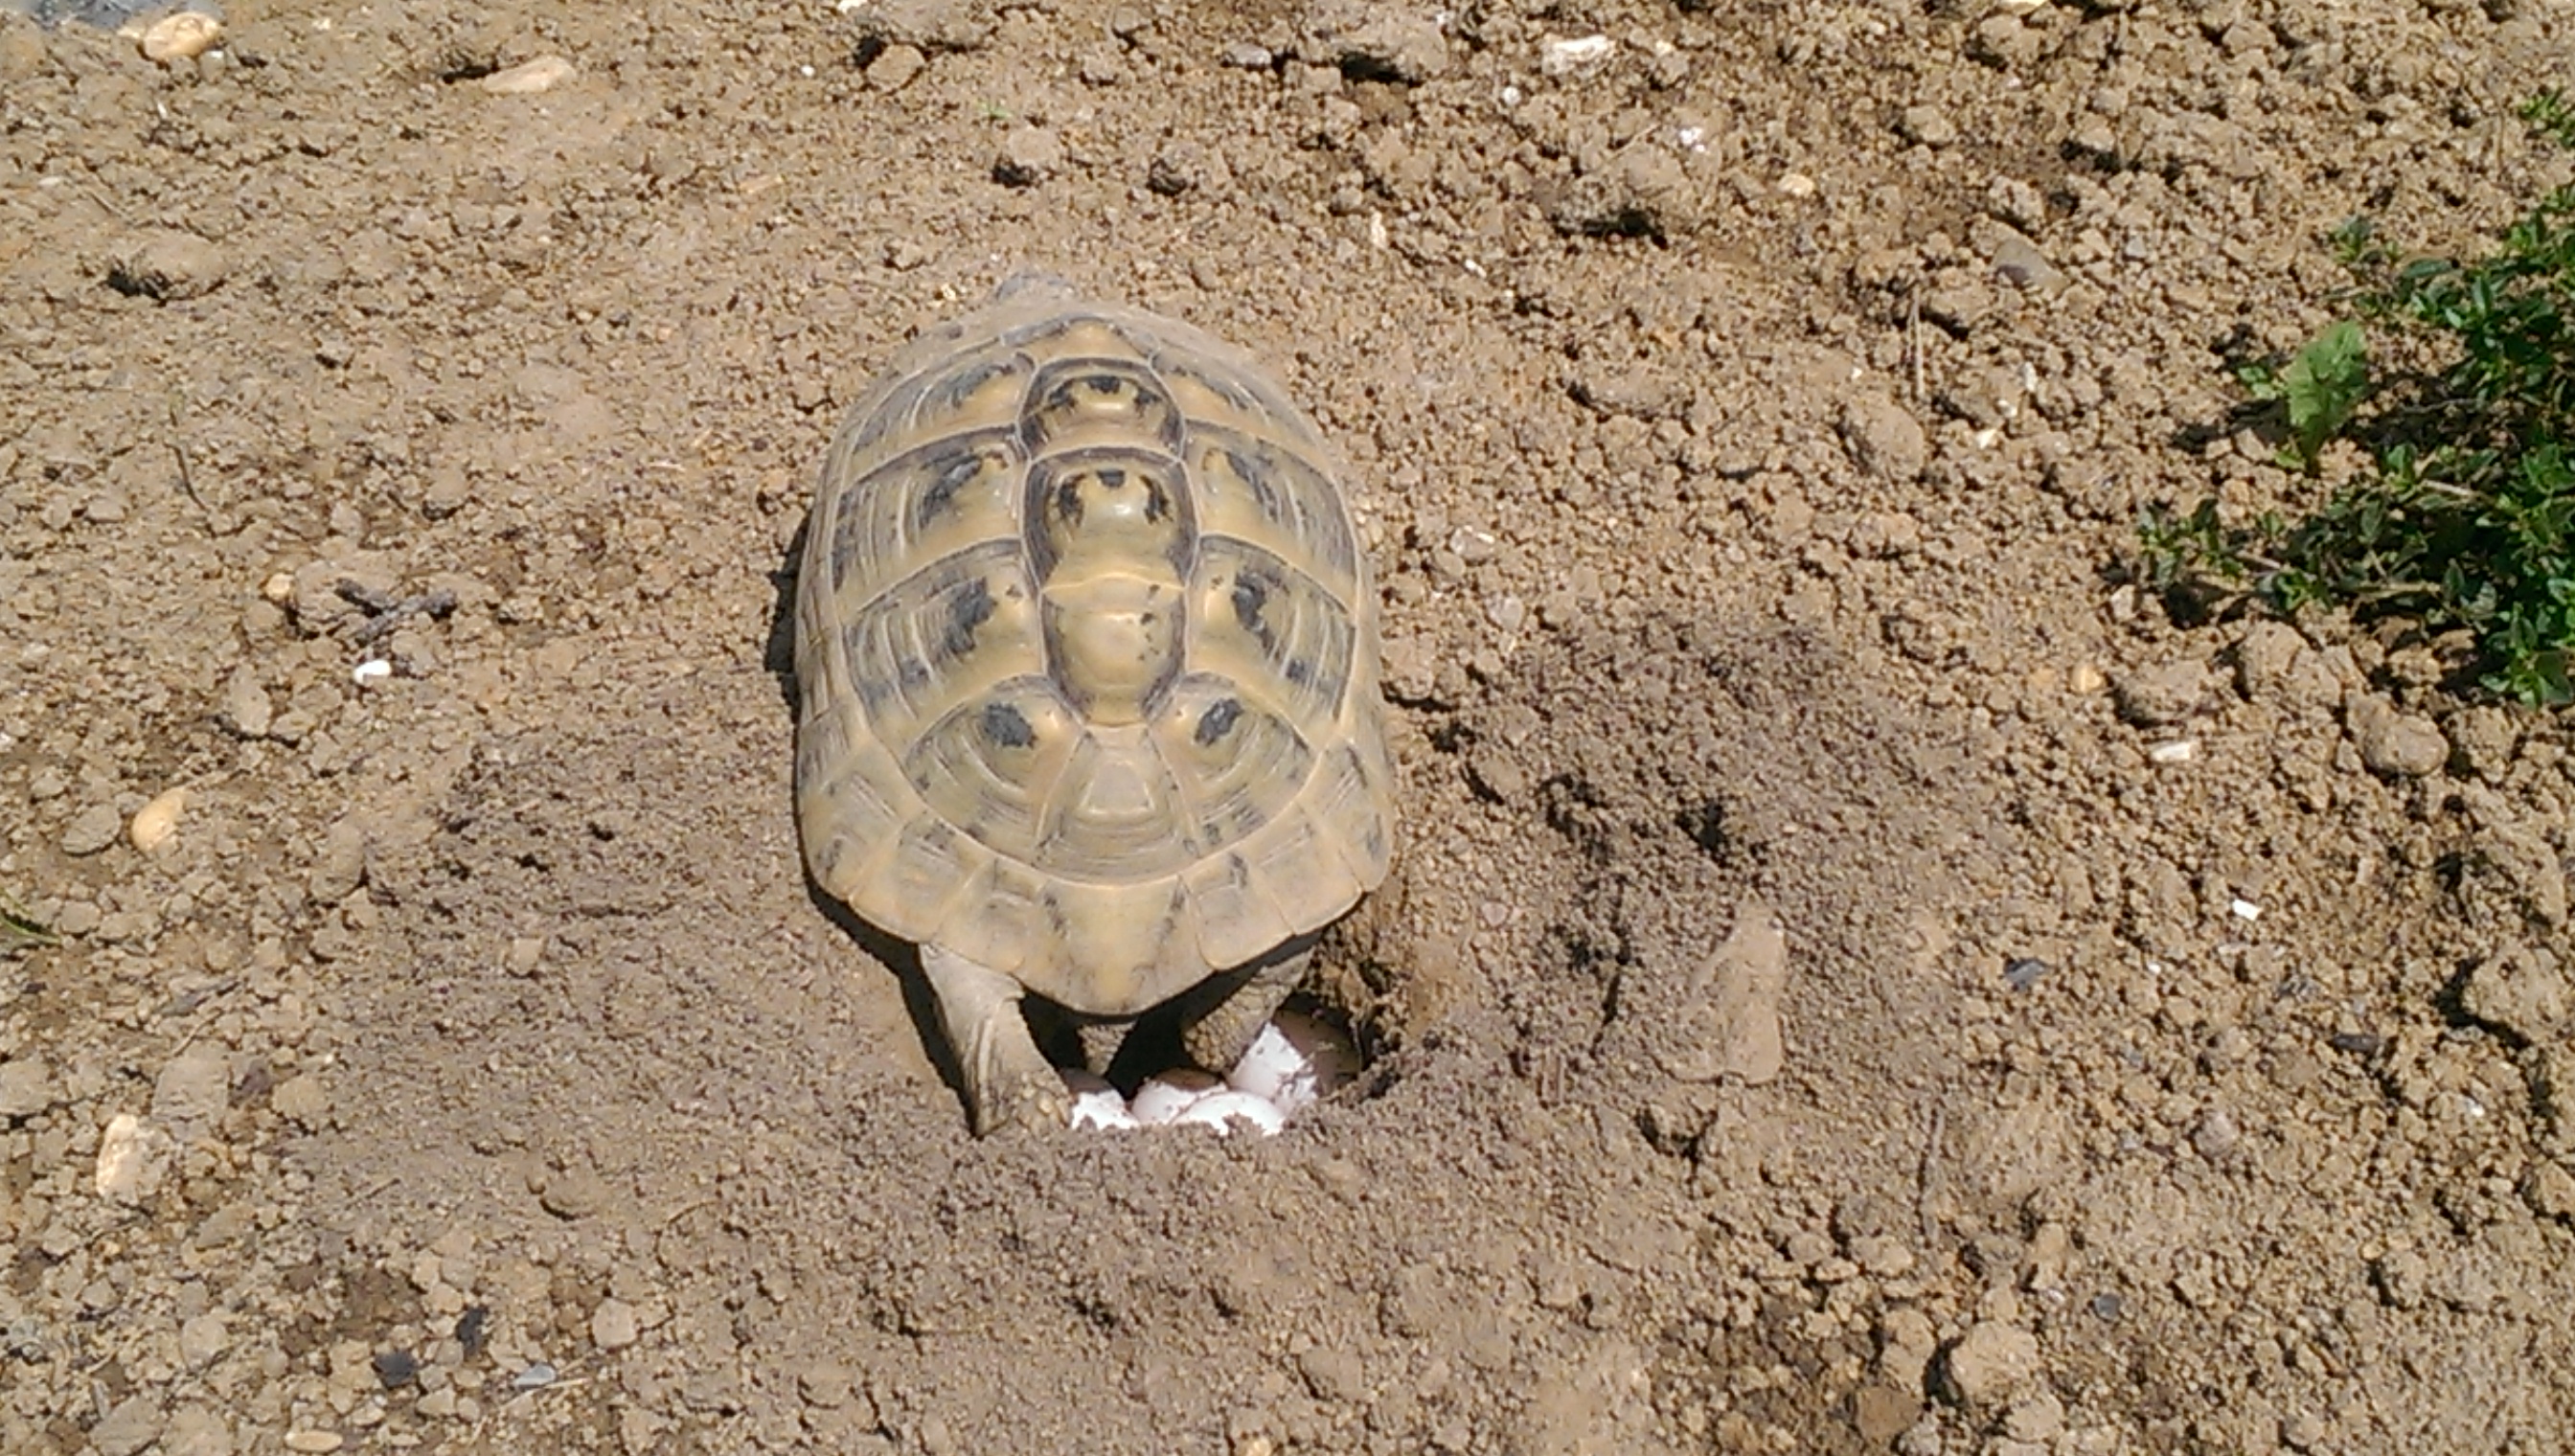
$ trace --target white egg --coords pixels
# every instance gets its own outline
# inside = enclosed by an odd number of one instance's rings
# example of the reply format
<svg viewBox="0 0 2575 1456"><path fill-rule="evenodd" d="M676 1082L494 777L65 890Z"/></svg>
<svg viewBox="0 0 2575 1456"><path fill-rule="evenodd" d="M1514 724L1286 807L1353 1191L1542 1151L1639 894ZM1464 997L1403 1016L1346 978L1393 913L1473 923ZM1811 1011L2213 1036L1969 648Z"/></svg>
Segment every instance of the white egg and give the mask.
<svg viewBox="0 0 2575 1456"><path fill-rule="evenodd" d="M1221 1134L1231 1133L1238 1120L1265 1134L1275 1134L1284 1127L1285 1116L1282 1110L1270 1100L1238 1090L1224 1089L1201 1095L1178 1115L1175 1122L1201 1124L1215 1128Z"/></svg>
<svg viewBox="0 0 2575 1456"><path fill-rule="evenodd" d="M1311 1017L1283 1011L1261 1031L1227 1080L1235 1090L1271 1101L1283 1114L1293 1115L1350 1079L1359 1064L1353 1047L1338 1031Z"/></svg>
<svg viewBox="0 0 2575 1456"><path fill-rule="evenodd" d="M1129 1109L1124 1099L1112 1087L1098 1090L1081 1092L1075 1096L1069 1119L1072 1128L1092 1127L1107 1130L1133 1129L1141 1125Z"/></svg>
<svg viewBox="0 0 2575 1456"><path fill-rule="evenodd" d="M1139 1123L1146 1125L1163 1125L1175 1121L1202 1097L1223 1087L1223 1083L1209 1074L1194 1069L1178 1068L1156 1075L1141 1085L1132 1101L1130 1110Z"/></svg>
<svg viewBox="0 0 2575 1456"><path fill-rule="evenodd" d="M1139 1125L1130 1112L1125 1098L1104 1078L1082 1069L1067 1069L1060 1072L1067 1088L1075 1096L1067 1123L1073 1128L1094 1127L1106 1130L1132 1129Z"/></svg>
<svg viewBox="0 0 2575 1456"><path fill-rule="evenodd" d="M1235 1090L1277 1101L1293 1080L1308 1073L1308 1064L1273 1022L1265 1025L1228 1077L1228 1083Z"/></svg>

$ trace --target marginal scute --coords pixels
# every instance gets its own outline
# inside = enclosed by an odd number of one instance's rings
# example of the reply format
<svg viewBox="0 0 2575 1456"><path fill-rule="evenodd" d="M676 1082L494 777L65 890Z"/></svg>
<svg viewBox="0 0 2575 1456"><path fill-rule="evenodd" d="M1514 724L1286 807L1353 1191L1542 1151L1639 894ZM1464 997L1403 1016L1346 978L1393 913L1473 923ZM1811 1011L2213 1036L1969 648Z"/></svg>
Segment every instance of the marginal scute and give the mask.
<svg viewBox="0 0 2575 1456"><path fill-rule="evenodd" d="M808 862L819 885L894 934L938 944L1088 1015L1131 1015L1327 922L1383 877L1392 847L1392 771L1379 723L1374 598L1339 485L1313 429L1261 374L1197 330L1130 310L1036 292L1006 296L986 315L922 334L845 420L826 463L799 584L797 796Z"/></svg>

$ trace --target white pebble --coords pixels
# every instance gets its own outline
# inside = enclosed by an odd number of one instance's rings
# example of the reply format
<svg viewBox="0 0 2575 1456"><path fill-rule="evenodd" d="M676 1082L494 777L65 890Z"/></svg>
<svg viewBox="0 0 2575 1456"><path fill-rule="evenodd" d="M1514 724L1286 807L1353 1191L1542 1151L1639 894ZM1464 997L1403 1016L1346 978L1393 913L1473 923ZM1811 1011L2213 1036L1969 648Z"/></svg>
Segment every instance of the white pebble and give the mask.
<svg viewBox="0 0 2575 1456"><path fill-rule="evenodd" d="M1276 1134L1284 1125L1285 1118L1281 1109L1271 1101L1237 1090L1225 1089L1207 1093L1195 1099L1173 1120L1177 1123L1201 1124L1213 1127L1222 1134L1231 1132L1238 1118L1265 1134Z"/></svg>
<svg viewBox="0 0 2575 1456"><path fill-rule="evenodd" d="M572 78L576 73L574 65L563 57L547 55L484 76L477 84L485 92L498 95L536 94L546 91Z"/></svg>
<svg viewBox="0 0 2575 1456"><path fill-rule="evenodd" d="M1550 38L1542 43L1540 65L1542 73L1549 76L1561 76L1596 65L1607 58L1614 48L1614 42L1605 35L1596 34L1569 40Z"/></svg>
<svg viewBox="0 0 2575 1456"><path fill-rule="evenodd" d="M2148 752L2150 760L2159 764L2177 764L2192 761L2196 754L2196 740L2183 739L2154 745Z"/></svg>
<svg viewBox="0 0 2575 1456"><path fill-rule="evenodd" d="M383 660L368 660L357 665L352 674L353 679L357 684L364 686L390 679L394 670L390 662Z"/></svg>
<svg viewBox="0 0 2575 1456"><path fill-rule="evenodd" d="M187 800L186 787L174 787L155 797L135 814L128 827L128 838L135 848L147 854L157 849L174 835Z"/></svg>
<svg viewBox="0 0 2575 1456"><path fill-rule="evenodd" d="M183 10L155 22L143 31L138 41L143 55L157 64L194 58L212 48L222 37L222 25L214 16Z"/></svg>
<svg viewBox="0 0 2575 1456"><path fill-rule="evenodd" d="M2236 916L2249 922L2257 920L2261 912L2259 905L2242 898L2233 898L2230 902L2230 910Z"/></svg>

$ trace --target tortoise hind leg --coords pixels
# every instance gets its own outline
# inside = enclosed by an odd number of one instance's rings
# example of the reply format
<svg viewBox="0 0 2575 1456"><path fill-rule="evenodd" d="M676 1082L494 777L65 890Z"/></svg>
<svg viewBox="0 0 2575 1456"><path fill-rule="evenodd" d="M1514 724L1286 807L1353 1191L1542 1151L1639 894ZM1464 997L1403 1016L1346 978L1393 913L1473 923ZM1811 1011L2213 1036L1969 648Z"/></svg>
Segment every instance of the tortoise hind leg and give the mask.
<svg viewBox="0 0 2575 1456"><path fill-rule="evenodd" d="M1087 1068L1093 1073L1105 1077L1109 1074L1136 1023L1131 1017L1101 1020L1085 1019L1077 1029Z"/></svg>
<svg viewBox="0 0 2575 1456"><path fill-rule="evenodd" d="M1185 1050L1196 1064L1222 1075L1231 1072L1288 995L1296 989L1311 962L1314 936L1297 936L1248 968L1227 977L1207 1004L1192 1007L1184 1019L1182 1037Z"/></svg>
<svg viewBox="0 0 2575 1456"><path fill-rule="evenodd" d="M938 1003L942 1025L960 1069L974 1130L979 1137L1013 1125L1053 1132L1069 1125L1071 1098L1060 1074L1039 1049L1021 1012L1022 985L1013 977L933 944L921 947L921 965Z"/></svg>

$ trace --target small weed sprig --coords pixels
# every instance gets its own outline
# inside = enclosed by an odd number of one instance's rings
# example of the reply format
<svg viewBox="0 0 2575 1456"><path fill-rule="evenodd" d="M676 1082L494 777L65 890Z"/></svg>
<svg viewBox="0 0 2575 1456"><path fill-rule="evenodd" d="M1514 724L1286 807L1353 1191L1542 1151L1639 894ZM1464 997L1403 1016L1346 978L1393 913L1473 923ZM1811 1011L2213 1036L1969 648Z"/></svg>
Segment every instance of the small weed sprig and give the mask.
<svg viewBox="0 0 2575 1456"><path fill-rule="evenodd" d="M2560 187L2541 200L2482 259L2401 258L2360 218L2335 233L2334 250L2356 279L2352 310L2283 363L2238 371L2252 398L2278 407L2289 430L2282 461L2313 475L2327 443L2349 437L2369 450L2369 466L2312 512L2294 521L2276 513L2229 524L2209 498L2187 512L2151 507L2140 526L2143 578L2158 591L2253 599L2284 615L2318 603L2415 616L2435 631L2467 630L2488 667L2488 689L2535 705L2575 703L2568 662L2575 653L2575 187ZM2373 378L2366 330L2423 338L2448 360L2438 371ZM2575 150L2575 103L2554 90L2533 98L2519 113L2537 131Z"/></svg>
<svg viewBox="0 0 2575 1456"><path fill-rule="evenodd" d="M51 929L20 908L4 893L0 893L0 953L10 953L23 949L50 946L58 942Z"/></svg>

